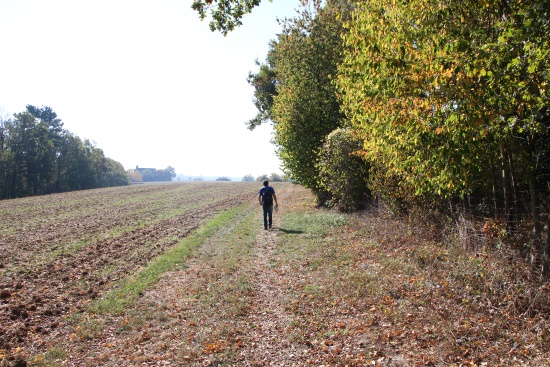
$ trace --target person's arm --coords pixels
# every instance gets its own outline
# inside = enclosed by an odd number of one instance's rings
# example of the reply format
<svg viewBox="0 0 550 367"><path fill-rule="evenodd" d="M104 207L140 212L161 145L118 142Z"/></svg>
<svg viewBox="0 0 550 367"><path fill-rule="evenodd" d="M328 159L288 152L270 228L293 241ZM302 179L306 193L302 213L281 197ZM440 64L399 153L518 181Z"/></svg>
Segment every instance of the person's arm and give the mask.
<svg viewBox="0 0 550 367"><path fill-rule="evenodd" d="M262 194L261 189L258 196L258 198L259 204L262 205Z"/></svg>
<svg viewBox="0 0 550 367"><path fill-rule="evenodd" d="M276 194L273 194L274 202L275 202L275 206L279 206L278 205Z"/></svg>

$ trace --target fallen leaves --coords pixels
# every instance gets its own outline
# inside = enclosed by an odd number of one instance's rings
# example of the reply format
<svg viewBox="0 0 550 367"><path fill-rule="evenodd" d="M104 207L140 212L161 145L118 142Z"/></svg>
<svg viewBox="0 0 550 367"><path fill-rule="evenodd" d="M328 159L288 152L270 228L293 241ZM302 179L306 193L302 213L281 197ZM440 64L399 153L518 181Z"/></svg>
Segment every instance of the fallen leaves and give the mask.
<svg viewBox="0 0 550 367"><path fill-rule="evenodd" d="M230 346L229 342L225 340L218 340L220 341L206 342L205 341L204 346L203 353L207 354L220 353Z"/></svg>

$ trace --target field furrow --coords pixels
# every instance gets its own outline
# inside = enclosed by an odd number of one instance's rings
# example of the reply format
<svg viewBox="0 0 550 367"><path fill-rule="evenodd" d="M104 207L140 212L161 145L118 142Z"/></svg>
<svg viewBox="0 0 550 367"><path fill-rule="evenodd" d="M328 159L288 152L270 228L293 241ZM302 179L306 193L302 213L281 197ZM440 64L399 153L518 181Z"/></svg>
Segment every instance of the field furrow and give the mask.
<svg viewBox="0 0 550 367"><path fill-rule="evenodd" d="M27 341L37 335L47 335L54 332L63 316L83 309L89 301L99 296L121 278L135 273L152 259L178 243L209 219L227 209L255 199L256 184L225 183L166 184L90 191L24 199L21 206L17 206L17 201L0 202L3 221L0 225L0 289L3 293L0 308L0 351L27 345Z"/></svg>

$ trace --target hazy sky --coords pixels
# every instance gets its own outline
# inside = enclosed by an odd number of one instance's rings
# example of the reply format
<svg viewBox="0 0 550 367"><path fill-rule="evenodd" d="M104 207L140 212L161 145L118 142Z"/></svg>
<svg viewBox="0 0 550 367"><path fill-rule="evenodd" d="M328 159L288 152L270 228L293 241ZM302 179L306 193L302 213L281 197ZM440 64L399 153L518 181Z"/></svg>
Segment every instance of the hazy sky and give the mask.
<svg viewBox="0 0 550 367"><path fill-rule="evenodd" d="M263 126L250 133L243 123L255 116L256 110L252 102L253 90L246 81L249 70L257 70L254 59L265 60L269 42L281 31L276 19L294 15L299 2L294 0L266 0L251 14L244 17L244 25L225 37L209 30L207 20L201 22L191 7L192 0L0 0L0 43L3 51L0 60L0 109L11 114L24 111L26 104L50 106L63 121L65 128L79 136L96 142L106 155L122 163L125 168L142 167L164 168L169 165L176 168L176 172L187 175L220 176L243 176L249 173L255 176L265 173L280 172L280 163L271 144L271 126Z"/></svg>

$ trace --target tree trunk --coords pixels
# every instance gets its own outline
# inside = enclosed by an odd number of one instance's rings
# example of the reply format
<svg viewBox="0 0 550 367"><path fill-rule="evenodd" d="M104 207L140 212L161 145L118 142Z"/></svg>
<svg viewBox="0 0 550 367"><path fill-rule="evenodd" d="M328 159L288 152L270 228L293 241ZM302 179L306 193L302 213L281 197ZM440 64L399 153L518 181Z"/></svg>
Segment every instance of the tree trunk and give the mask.
<svg viewBox="0 0 550 367"><path fill-rule="evenodd" d="M531 170L529 173L529 185L531 200L531 209L533 221L533 237L531 245L530 257L532 265L539 265L542 244L542 227L540 215L540 199L538 189L536 183L534 172Z"/></svg>
<svg viewBox="0 0 550 367"><path fill-rule="evenodd" d="M0 126L0 153L3 153L4 151L5 137L4 133L5 129L3 126Z"/></svg>
<svg viewBox="0 0 550 367"><path fill-rule="evenodd" d="M503 176L504 204L505 206L504 211L504 215L506 222L506 226L508 230L512 229L511 227L513 222L512 201L512 194L511 181L509 169L509 165L507 163L507 157L506 148L503 143L501 146L501 153Z"/></svg>
<svg viewBox="0 0 550 367"><path fill-rule="evenodd" d="M513 195L512 213L513 221L511 225L514 226L510 229L514 230L517 227L519 218L520 217L519 212L520 199L519 186L515 179L515 175L514 160L510 149L508 147L507 151L509 168L510 169L510 173L511 191Z"/></svg>
<svg viewBox="0 0 550 367"><path fill-rule="evenodd" d="M547 218L547 234L545 244L542 255L542 273L545 278L547 278L550 274L550 213L548 213ZM547 202L547 206L548 208L548 204Z"/></svg>
<svg viewBox="0 0 550 367"><path fill-rule="evenodd" d="M491 177L492 191L493 197L494 211L494 215L495 219L498 219L499 212L498 207L498 202L497 187L495 173L495 167L494 162L492 157L490 157L490 171Z"/></svg>

